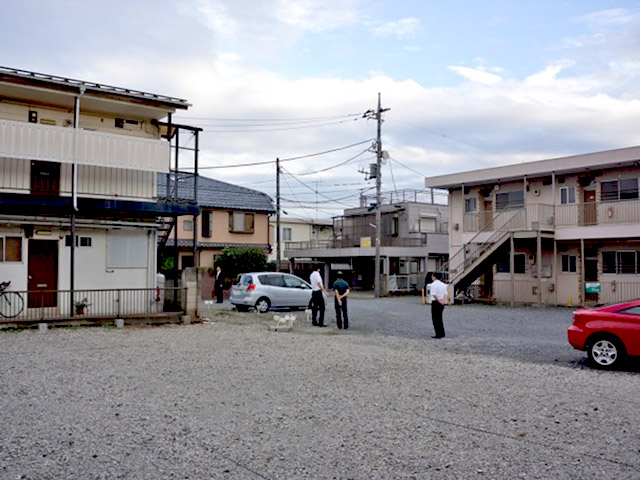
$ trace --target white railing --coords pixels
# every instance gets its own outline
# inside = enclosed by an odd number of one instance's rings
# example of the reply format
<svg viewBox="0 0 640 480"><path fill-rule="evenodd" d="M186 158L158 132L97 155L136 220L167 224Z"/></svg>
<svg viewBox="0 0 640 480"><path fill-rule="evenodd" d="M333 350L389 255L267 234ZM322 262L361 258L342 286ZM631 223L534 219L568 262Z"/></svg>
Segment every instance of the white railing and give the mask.
<svg viewBox="0 0 640 480"><path fill-rule="evenodd" d="M165 172L169 170L169 145L166 141L78 129L78 164L140 170L146 171ZM76 129L4 120L0 120L0 158L11 158L69 163L74 163L74 153Z"/></svg>

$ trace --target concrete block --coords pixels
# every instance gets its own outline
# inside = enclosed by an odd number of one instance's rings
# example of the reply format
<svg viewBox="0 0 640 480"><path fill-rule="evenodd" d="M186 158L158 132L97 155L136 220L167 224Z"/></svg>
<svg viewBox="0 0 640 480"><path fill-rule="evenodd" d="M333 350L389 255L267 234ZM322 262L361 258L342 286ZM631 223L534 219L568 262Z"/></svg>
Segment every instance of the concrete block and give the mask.
<svg viewBox="0 0 640 480"><path fill-rule="evenodd" d="M124 327L124 319L117 319L115 320L116 328L120 328L119 329Z"/></svg>
<svg viewBox="0 0 640 480"><path fill-rule="evenodd" d="M189 315L185 315L181 317L182 324L187 325L189 325L191 322L191 318Z"/></svg>
<svg viewBox="0 0 640 480"><path fill-rule="evenodd" d="M39 323L38 326L39 331L42 332L46 332L48 329L48 324L46 323Z"/></svg>

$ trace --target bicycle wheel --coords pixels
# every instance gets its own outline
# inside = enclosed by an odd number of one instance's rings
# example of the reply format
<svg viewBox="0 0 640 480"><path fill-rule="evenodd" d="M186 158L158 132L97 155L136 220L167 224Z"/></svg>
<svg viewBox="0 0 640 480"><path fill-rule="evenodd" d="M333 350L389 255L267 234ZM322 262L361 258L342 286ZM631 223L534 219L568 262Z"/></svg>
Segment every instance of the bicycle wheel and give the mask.
<svg viewBox="0 0 640 480"><path fill-rule="evenodd" d="M24 301L21 295L15 292L5 292L0 295L0 316L7 318L12 318L17 316L23 311L24 307Z"/></svg>

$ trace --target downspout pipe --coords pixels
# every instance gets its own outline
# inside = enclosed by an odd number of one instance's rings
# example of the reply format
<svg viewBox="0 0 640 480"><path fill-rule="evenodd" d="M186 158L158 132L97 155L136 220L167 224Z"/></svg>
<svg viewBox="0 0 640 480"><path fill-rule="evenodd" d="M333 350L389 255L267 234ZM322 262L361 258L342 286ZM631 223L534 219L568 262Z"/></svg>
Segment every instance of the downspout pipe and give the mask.
<svg viewBox="0 0 640 480"><path fill-rule="evenodd" d="M72 183L71 187L72 191L71 230L70 233L71 238L70 253L70 282L69 287L71 291L69 308L71 317L74 315L74 301L75 279L75 255L76 239L75 228L76 212L78 211L77 194L77 181L79 138L80 101L82 96L85 92L85 87L81 85L79 92L74 101L74 151L72 169Z"/></svg>

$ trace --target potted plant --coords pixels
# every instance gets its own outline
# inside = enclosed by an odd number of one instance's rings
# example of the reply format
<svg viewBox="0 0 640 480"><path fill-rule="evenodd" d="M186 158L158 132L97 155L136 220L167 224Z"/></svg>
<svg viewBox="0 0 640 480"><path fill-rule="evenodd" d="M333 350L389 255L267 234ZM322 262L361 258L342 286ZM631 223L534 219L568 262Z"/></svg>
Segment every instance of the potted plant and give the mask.
<svg viewBox="0 0 640 480"><path fill-rule="evenodd" d="M74 302L75 311L77 315L82 315L85 313L85 309L91 305L88 301L88 297L84 297L82 300Z"/></svg>

